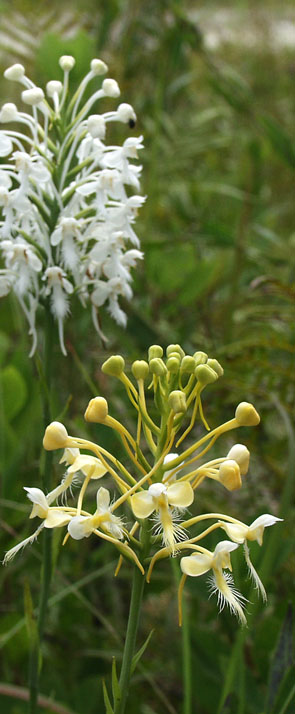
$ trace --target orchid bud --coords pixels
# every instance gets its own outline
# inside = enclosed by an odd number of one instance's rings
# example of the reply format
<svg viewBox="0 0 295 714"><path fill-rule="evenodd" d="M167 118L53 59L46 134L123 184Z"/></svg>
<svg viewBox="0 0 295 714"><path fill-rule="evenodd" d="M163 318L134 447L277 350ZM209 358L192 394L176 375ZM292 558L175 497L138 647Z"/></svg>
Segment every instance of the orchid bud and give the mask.
<svg viewBox="0 0 295 714"><path fill-rule="evenodd" d="M167 373L167 369L165 364L161 358L154 358L150 360L149 365L150 370L151 374L155 375L159 377L163 376Z"/></svg>
<svg viewBox="0 0 295 714"><path fill-rule="evenodd" d="M68 434L66 429L64 425L57 421L54 421L47 426L44 436L43 441L43 445L45 449L49 451L66 447L68 440Z"/></svg>
<svg viewBox="0 0 295 714"><path fill-rule="evenodd" d="M98 423L103 423L108 415L108 404L106 399L98 396L90 400L85 412L84 417L87 422Z"/></svg>
<svg viewBox="0 0 295 714"><path fill-rule="evenodd" d="M144 360L136 360L132 365L131 370L133 375L136 380L145 379L148 375L149 371L149 367L148 363Z"/></svg>
<svg viewBox="0 0 295 714"><path fill-rule="evenodd" d="M27 89L22 92L21 96L24 103L33 106L40 104L40 103L44 98L44 93L42 89L38 87L32 87L34 88Z"/></svg>
<svg viewBox="0 0 295 714"><path fill-rule="evenodd" d="M213 359L209 358L207 361L207 365L213 369L217 374L219 377L223 375L224 373L224 371L222 367L219 362L215 359Z"/></svg>
<svg viewBox="0 0 295 714"><path fill-rule="evenodd" d="M247 402L241 402L237 407L235 414L235 417L240 427L241 426L253 426L258 425L260 421L260 417L258 413L252 404Z"/></svg>
<svg viewBox="0 0 295 714"><path fill-rule="evenodd" d="M120 377L123 372L124 372L125 362L122 356L118 355L113 355L104 362L101 368L102 372L107 375L116 377Z"/></svg>
<svg viewBox="0 0 295 714"><path fill-rule="evenodd" d="M163 355L163 350L161 346L157 345L153 345L149 347L148 353L148 357L149 361L154 358L161 358Z"/></svg>
<svg viewBox="0 0 295 714"><path fill-rule="evenodd" d="M218 377L217 373L211 367L206 364L199 364L195 369L195 375L202 386L205 386L216 381Z"/></svg>
<svg viewBox="0 0 295 714"><path fill-rule="evenodd" d="M170 407L175 414L178 414L185 413L187 409L185 394L180 390L175 390L170 393L170 394L168 398L168 403Z"/></svg>
<svg viewBox="0 0 295 714"><path fill-rule="evenodd" d="M195 360L195 366L197 366L201 364L205 364L207 362L208 356L207 354L201 351L196 351L193 356Z"/></svg>
<svg viewBox="0 0 295 714"><path fill-rule="evenodd" d="M9 67L4 71L4 77L9 80L16 81L21 81L25 74L25 70L23 66L23 65L16 63Z"/></svg>
<svg viewBox="0 0 295 714"><path fill-rule="evenodd" d="M105 74L108 70L108 66L100 59L93 59L90 64L91 70L95 75L100 75Z"/></svg>
<svg viewBox="0 0 295 714"><path fill-rule="evenodd" d="M62 70L66 72L68 72L73 68L75 64L75 60L73 56L66 55L59 57L59 64Z"/></svg>
<svg viewBox="0 0 295 714"><path fill-rule="evenodd" d="M112 97L117 97L120 95L120 91L118 83L114 79L108 78L103 81L102 86L103 91L105 95L105 96Z"/></svg>
<svg viewBox="0 0 295 714"><path fill-rule="evenodd" d="M240 488L242 484L240 470L238 463L234 459L225 460L220 466L219 471L219 480L226 489L231 491L236 490Z"/></svg>

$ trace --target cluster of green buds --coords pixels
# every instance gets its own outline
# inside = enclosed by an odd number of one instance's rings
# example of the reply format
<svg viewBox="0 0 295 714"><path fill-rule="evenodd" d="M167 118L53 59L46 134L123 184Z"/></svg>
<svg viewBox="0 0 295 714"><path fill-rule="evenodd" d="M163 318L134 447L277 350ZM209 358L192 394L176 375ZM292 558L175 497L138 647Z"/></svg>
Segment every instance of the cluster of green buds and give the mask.
<svg viewBox="0 0 295 714"><path fill-rule="evenodd" d="M248 541L256 541L262 546L264 528L281 519L269 514L262 514L249 525L229 515L218 513L202 513L188 518L187 509L193 505L196 490L206 478L216 481L230 491L239 489L248 470L250 455L246 445L235 443L227 453L206 462L207 453L222 435L237 428L259 425L260 418L254 406L247 402L239 403L231 420L211 429L205 419L201 397L205 387L217 381L224 370L217 360L200 351L188 356L179 345L169 345L164 358L163 348L155 344L148 349L148 360L134 360L129 377L121 355L110 356L102 366L102 373L120 380L135 411L137 424L133 434L119 421L109 414L108 403L104 397L98 396L90 400L85 412L85 421L107 426L120 436L126 455L126 463L122 463L117 457L99 444L76 436L70 436L63 424L54 421L46 428L43 443L46 450L63 449L62 462L68 466L62 482L46 496L39 488L25 488L33 506L30 517L38 516L42 522L33 534L10 550L4 558L7 563L21 547L34 540L42 528L67 527L64 543L70 538L77 540L93 535L111 542L119 552L118 573L124 559L132 560L149 582L157 560L173 555L180 556L179 623L182 619L181 603L183 587L187 576L195 577L210 572L210 589L217 593L221 610L226 603L242 623L246 622L243 607L245 599L236 589L231 573L230 553L242 544L248 569L258 591L266 599L265 589L251 561ZM101 485L96 494L95 513L85 510L83 503L89 482L106 477L112 479L116 493L115 500L107 488ZM81 484L76 506L58 505L57 499L67 493L74 481ZM212 552L199 543L213 531L222 529L228 539L219 541ZM199 418L206 432L195 441L191 435L189 446L179 449ZM153 405L146 395L153 393ZM204 521L205 529L200 531Z"/></svg>

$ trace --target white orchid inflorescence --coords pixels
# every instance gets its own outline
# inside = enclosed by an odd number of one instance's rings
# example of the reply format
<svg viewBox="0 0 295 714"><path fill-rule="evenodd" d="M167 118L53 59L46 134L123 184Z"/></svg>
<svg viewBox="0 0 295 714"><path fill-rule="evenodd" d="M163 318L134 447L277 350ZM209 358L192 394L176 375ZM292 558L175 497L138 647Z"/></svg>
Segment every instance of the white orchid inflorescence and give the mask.
<svg viewBox="0 0 295 714"><path fill-rule="evenodd" d="M119 433L129 464L128 468L117 457L100 445L79 437L69 435L64 425L54 421L46 428L43 443L45 450L64 449L61 462L68 466L60 484L46 496L39 488L26 488L28 497L34 503L30 518L39 517L42 523L33 534L7 552L3 562L8 562L24 546L34 541L42 528L67 527L64 543L70 538L77 540L94 536L110 541L121 554L116 574L124 557L132 560L149 582L156 563L163 558L180 555L179 622L182 621L182 592L187 576L196 577L209 573L210 593L216 593L221 610L226 604L244 625L246 621L244 610L246 599L237 589L232 574L231 553L243 546L246 566L257 590L266 599L265 589L251 561L248 543L255 541L262 546L264 529L282 520L270 514L262 514L249 525L229 515L215 512L192 514L186 510L193 507L196 489L207 479L213 480L228 492L240 489L249 465L249 451L245 445L236 443L221 456L205 461L204 457L219 438L237 428L259 425L260 417L252 404L243 401L238 405L232 419L210 430L204 416L201 397L206 387L218 380L224 371L218 361L199 351L187 356L179 345L168 345L166 361L161 346L154 345L149 348L148 361L136 359L131 368L133 380L125 373L125 361L120 355L110 357L102 366L103 373L118 378L122 383L137 414L136 436L109 414L107 401L101 396L89 401L85 414L85 421L104 425ZM112 502L109 490L101 485L96 492L96 507L85 511L84 502L88 486L103 478L111 479L118 493ZM179 453L174 452L193 428L198 414L207 432ZM77 505L52 505L56 499L64 495L74 483L80 487ZM147 405L144 381L148 378L154 392L156 416L152 417ZM212 551L200 543L216 532L225 532L228 540L220 539ZM117 516L117 510L125 505L127 509ZM189 533L196 526L197 533Z"/></svg>
<svg viewBox="0 0 295 714"><path fill-rule="evenodd" d="M62 352L66 354L63 332L63 323L69 311L69 299L73 292L77 294L83 306L90 302L95 327L100 332L98 309L105 304L113 319L123 327L126 323L126 316L119 304L120 296L129 300L132 296L130 270L142 256L133 226L137 212L146 199L138 194L141 167L131 161L138 158L137 152L143 147L142 136L126 138L122 145L108 145L105 140L108 123L120 122L131 128L135 127L136 115L131 105L122 102L113 110L97 114L97 101L104 98L117 100L121 92L115 79L102 79L108 68L99 58L92 60L90 70L82 80L75 94L71 97L69 91L69 73L76 61L70 56L62 56L59 61L64 81L54 80L47 82L45 93L28 78L22 64L14 64L5 71L3 76L22 85L22 102L31 109L31 113L19 110L13 102L4 104L0 112L0 123L7 128L0 129L0 249L4 266L0 271L0 297L14 292L26 316L32 338L32 355L37 346L36 313L40 303L50 310L57 321ZM85 102L84 94L89 83L94 83L93 92Z"/></svg>

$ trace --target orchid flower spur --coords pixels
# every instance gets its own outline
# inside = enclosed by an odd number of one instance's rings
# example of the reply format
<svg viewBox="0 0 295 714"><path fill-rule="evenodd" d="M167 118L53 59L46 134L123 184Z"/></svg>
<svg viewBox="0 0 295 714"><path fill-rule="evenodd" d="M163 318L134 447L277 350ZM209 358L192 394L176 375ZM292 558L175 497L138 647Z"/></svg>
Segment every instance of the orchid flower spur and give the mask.
<svg viewBox="0 0 295 714"><path fill-rule="evenodd" d="M213 387L224 371L217 360L200 351L188 356L179 345L169 345L165 356L161 346L151 345L146 360L140 359L134 361L129 375L122 355L111 355L102 366L103 374L118 379L135 411L137 425L133 433L111 414L106 398L99 396L90 399L84 414L86 422L104 425L120 437L126 461L98 443L70 434L62 423L55 421L47 425L42 444L47 451L64 450L60 463L67 468L60 484L46 496L37 488L26 489L34 504L31 516L40 516L44 527L66 526L64 544L96 536L114 546L120 554L117 575L124 559L131 560L136 567L140 578L144 572L149 583L155 565L161 560L172 556L179 557L182 574L179 597L180 609L183 585L187 576L196 577L211 571L211 590L217 593L220 610L227 604L243 625L245 621L243 606L245 599L235 588L231 574L224 572L231 569L230 553L243 544L248 568L263 596L265 591L250 560L247 541L256 540L262 545L263 529L281 520L271 515L258 516L249 527L231 515L215 512L196 513L194 495L206 478L218 488L225 488L229 498L231 492L241 488L249 467L249 449L241 443L225 444L219 455L208 460L208 452L217 441L238 428L259 425L260 417L252 404L243 401L238 405L232 418L220 425L209 427L203 411L204 393ZM93 488L97 479L106 479L113 484L116 495L112 503L109 489L102 485L96 492L96 507L85 508L85 501L93 499ZM203 542L211 533L225 531L229 540L220 540L213 551L203 546ZM68 490L77 505L51 506L54 500ZM204 428L203 434L194 438L194 428L198 418ZM6 554L6 563L22 546L18 545ZM37 533L24 541L23 545L33 541ZM187 447L182 444L189 434L191 439ZM70 488L73 482L76 487L74 495ZM190 555L183 554L186 550L193 551Z"/></svg>
<svg viewBox="0 0 295 714"><path fill-rule="evenodd" d="M141 167L134 162L143 146L142 136L125 138L122 146L105 143L111 122L118 122L133 129L137 120L132 105L121 103L113 109L97 114L99 99L118 100L120 89L115 79L102 78L109 68L99 59L92 59L90 70L82 80L73 97L69 91L69 74L75 63L74 57L62 56L58 62L64 79L48 81L45 93L28 78L22 64L14 64L4 72L5 78L22 85L21 99L30 111L20 111L13 102L4 104L0 112L0 156L3 161L0 168L0 252L4 265L0 271L0 297L14 292L27 320L32 341L31 356L35 351L37 344L36 314L40 304L50 310L57 323L61 350L66 355L64 340L64 322L70 310L70 303L75 293L83 306L90 304L95 328L100 334L99 310L104 304L114 320L121 326L126 326L126 316L119 304L119 298L132 299L131 270L143 256L134 228L135 218L145 199L139 194ZM90 97L85 101L84 93L87 87L93 87Z"/></svg>

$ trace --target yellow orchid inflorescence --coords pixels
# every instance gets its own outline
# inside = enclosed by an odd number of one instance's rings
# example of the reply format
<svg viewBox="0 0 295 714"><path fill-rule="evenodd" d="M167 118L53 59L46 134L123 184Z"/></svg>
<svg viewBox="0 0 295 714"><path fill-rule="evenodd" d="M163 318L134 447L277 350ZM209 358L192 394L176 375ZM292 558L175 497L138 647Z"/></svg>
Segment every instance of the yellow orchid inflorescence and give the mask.
<svg viewBox="0 0 295 714"><path fill-rule="evenodd" d="M220 609L227 605L242 623L246 622L244 611L245 598L238 592L233 581L230 554L242 544L249 572L258 591L266 599L265 589L251 561L248 543L255 540L262 546L264 529L282 519L269 514L260 515L249 526L233 517L219 513L203 513L188 518L187 509L193 505L196 490L206 478L217 481L230 492L239 489L248 470L250 454L246 446L236 443L222 456L206 461L207 454L220 436L239 427L259 425L260 417L252 404L244 401L238 405L232 419L210 430L204 415L201 396L206 387L219 379L224 373L220 363L200 350L187 356L179 344L168 346L164 358L162 346L154 345L149 348L147 360L136 360L131 367L132 378L127 375L123 356L112 356L102 364L102 373L117 378L123 384L137 417L136 435L132 435L124 425L109 414L107 400L100 396L91 399L85 411L85 421L105 425L119 434L126 453L128 466L100 445L86 439L69 435L64 425L54 420L46 429L43 441L44 448L49 451L63 449L61 461L68 467L60 485L46 495L38 488L24 488L33 504L30 518L39 517L41 523L33 534L6 553L4 563L8 563L22 547L33 542L43 528L67 527L64 543L70 538L77 540L93 535L112 543L119 552L118 574L124 558L131 560L149 583L156 561L171 556L180 555L181 576L178 596L180 625L182 620L182 592L187 576L197 577L210 572L210 589L217 594ZM113 479L117 495L113 501L109 490L100 484L96 494L96 510L90 513L84 509L83 502L89 482L105 478ZM214 529L224 531L228 539L219 541L213 552L200 544ZM192 431L199 416L206 433L185 448L181 445ZM80 488L76 506L65 505L67 492L74 484ZM145 386L155 396L152 411L147 405Z"/></svg>

